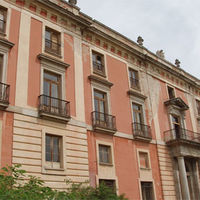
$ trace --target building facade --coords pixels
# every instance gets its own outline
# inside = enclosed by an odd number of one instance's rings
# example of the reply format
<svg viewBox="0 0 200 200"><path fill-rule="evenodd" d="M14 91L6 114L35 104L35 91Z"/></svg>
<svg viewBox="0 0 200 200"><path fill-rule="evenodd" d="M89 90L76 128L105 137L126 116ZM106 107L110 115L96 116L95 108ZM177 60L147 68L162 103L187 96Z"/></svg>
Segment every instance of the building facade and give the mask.
<svg viewBox="0 0 200 200"><path fill-rule="evenodd" d="M137 43L129 39L81 12L76 5L76 1L52 0L1 0L0 5L0 132L0 159L1 167L20 163L27 173L42 178L47 186L62 190L66 189L65 179L78 183L89 181L91 186L96 186L102 182L115 189L118 194L125 193L130 200L193 200L200 199L200 81L180 68L180 64L177 60L175 65L165 60L162 50L154 54L143 46L143 39L139 36Z"/></svg>

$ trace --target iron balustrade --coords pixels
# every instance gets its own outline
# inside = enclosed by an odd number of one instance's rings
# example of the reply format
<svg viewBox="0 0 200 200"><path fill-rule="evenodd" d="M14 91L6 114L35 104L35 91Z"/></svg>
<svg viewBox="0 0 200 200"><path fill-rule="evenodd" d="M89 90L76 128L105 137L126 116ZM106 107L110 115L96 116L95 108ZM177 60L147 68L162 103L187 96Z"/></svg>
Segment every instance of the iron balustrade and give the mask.
<svg viewBox="0 0 200 200"><path fill-rule="evenodd" d="M138 89L140 89L139 82L139 80L134 78L130 77L130 82L131 88Z"/></svg>
<svg viewBox="0 0 200 200"><path fill-rule="evenodd" d="M137 136L149 139L152 139L151 130L150 126L139 123L134 122L133 125L133 133L134 137L138 137Z"/></svg>
<svg viewBox="0 0 200 200"><path fill-rule="evenodd" d="M5 21L1 19L0 20L0 32L4 33L5 31L5 27L6 21Z"/></svg>
<svg viewBox="0 0 200 200"><path fill-rule="evenodd" d="M105 73L105 69L103 64L95 61L93 61L93 68L95 72L103 74Z"/></svg>
<svg viewBox="0 0 200 200"><path fill-rule="evenodd" d="M48 52L53 53L59 55L61 54L61 45L60 44L47 39L45 39L45 50Z"/></svg>
<svg viewBox="0 0 200 200"><path fill-rule="evenodd" d="M9 98L10 86L6 84L0 82L0 102L5 104L9 104Z"/></svg>
<svg viewBox="0 0 200 200"><path fill-rule="evenodd" d="M178 129L172 129L164 132L165 143L166 142L174 141L177 140L182 140L193 142L200 143L200 133L197 133L186 129L180 128L176 128Z"/></svg>
<svg viewBox="0 0 200 200"><path fill-rule="evenodd" d="M68 118L70 117L70 102L66 101L56 98L45 95L40 95L39 98L39 112L55 115Z"/></svg>
<svg viewBox="0 0 200 200"><path fill-rule="evenodd" d="M116 117L111 115L106 114L101 112L93 111L92 114L92 124L95 129L96 127L105 129L114 130L112 131L116 130Z"/></svg>

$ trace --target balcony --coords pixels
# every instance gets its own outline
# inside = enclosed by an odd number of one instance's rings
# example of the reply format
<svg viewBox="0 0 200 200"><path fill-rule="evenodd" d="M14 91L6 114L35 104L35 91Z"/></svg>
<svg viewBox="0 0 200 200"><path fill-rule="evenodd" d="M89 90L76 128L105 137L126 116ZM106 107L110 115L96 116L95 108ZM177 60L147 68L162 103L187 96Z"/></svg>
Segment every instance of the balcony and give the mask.
<svg viewBox="0 0 200 200"><path fill-rule="evenodd" d="M184 144L182 143L188 144L199 145L200 147L200 133L198 133L188 130L181 128L177 128L179 129L172 129L164 132L165 140L165 142L169 145L171 145L176 143L180 143Z"/></svg>
<svg viewBox="0 0 200 200"><path fill-rule="evenodd" d="M40 117L56 121L64 122L68 122L70 119L70 102L66 101L56 98L45 95L40 95L39 98L39 115Z"/></svg>
<svg viewBox="0 0 200 200"><path fill-rule="evenodd" d="M139 80L134 78L130 77L130 84L131 88L135 89L140 90Z"/></svg>
<svg viewBox="0 0 200 200"><path fill-rule="evenodd" d="M45 40L45 51L49 53L54 54L57 56L61 56L61 45L58 43L53 42L53 41L46 39Z"/></svg>
<svg viewBox="0 0 200 200"><path fill-rule="evenodd" d="M104 132L108 133L113 134L117 131L116 126L116 120L115 116L110 115L103 113L95 111L91 113L92 115L92 121L93 129L98 132Z"/></svg>
<svg viewBox="0 0 200 200"><path fill-rule="evenodd" d="M133 136L135 140L138 140L146 142L150 142L152 139L151 130L150 126L145 125L140 123L135 123L131 124L133 125Z"/></svg>
<svg viewBox="0 0 200 200"><path fill-rule="evenodd" d="M7 108L9 104L9 96L10 86L6 84L0 82L0 108L3 109Z"/></svg>

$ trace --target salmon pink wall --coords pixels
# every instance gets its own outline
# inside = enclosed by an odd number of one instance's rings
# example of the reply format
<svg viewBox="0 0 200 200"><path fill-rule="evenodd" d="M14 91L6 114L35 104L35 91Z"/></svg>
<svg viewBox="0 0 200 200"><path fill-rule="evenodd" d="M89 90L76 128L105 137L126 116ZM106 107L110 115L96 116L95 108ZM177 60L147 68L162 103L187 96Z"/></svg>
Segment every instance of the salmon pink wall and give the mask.
<svg viewBox="0 0 200 200"><path fill-rule="evenodd" d="M67 68L65 76L66 78L66 100L69 101L70 101L70 112L72 116L76 116L75 99L75 77L74 60L74 41L72 36L65 34L64 35L64 62L65 62L71 65Z"/></svg>
<svg viewBox="0 0 200 200"><path fill-rule="evenodd" d="M2 133L2 140L1 163L1 167L3 167L7 165L11 166L12 164L12 154L13 136L13 115L14 117L13 113L4 112L3 115Z"/></svg>
<svg viewBox="0 0 200 200"><path fill-rule="evenodd" d="M7 76L7 84L11 85L10 86L10 95L9 100L11 105L14 105L15 103L16 82L17 61L18 51L19 34L20 24L21 13L13 9L11 9L10 25L9 40L11 42L15 44L13 48L10 51L8 57Z"/></svg>
<svg viewBox="0 0 200 200"><path fill-rule="evenodd" d="M90 50L88 46L83 44L82 47L82 53L83 71L84 85L84 89L85 107L85 114L86 122L87 124L91 124L91 112L93 111L92 106L92 95L91 84L88 78L89 75L91 75L90 58Z"/></svg>
<svg viewBox="0 0 200 200"><path fill-rule="evenodd" d="M166 87L166 83L165 83L161 81L160 82L160 89L159 93L160 97L159 98L158 113L158 117L160 130L161 138L164 139L164 132L167 131L171 129L170 124L169 118L166 106L164 104L165 101L168 100L168 95Z"/></svg>
<svg viewBox="0 0 200 200"><path fill-rule="evenodd" d="M40 66L40 62L37 57L42 51L42 22L39 21L33 18L31 18L30 35L30 40L29 59L29 63L28 82L28 95L27 102L28 100L28 105L33 107L37 107L38 103L38 97L40 94L40 71L41 67Z"/></svg>
<svg viewBox="0 0 200 200"><path fill-rule="evenodd" d="M140 198L138 180L139 176L138 171L138 167L137 162L136 153L135 149L133 145L133 141L116 137L115 136L114 143L114 154L115 158L116 174L118 178L119 191L120 195L123 191L130 200L135 199L139 200Z"/></svg>
<svg viewBox="0 0 200 200"><path fill-rule="evenodd" d="M123 132L130 134L132 134L131 122L132 122L131 112L130 99L128 95L127 96L127 92L129 89L128 80L127 69L126 64L112 57L107 55L107 68L109 81L113 83L114 84L111 89L110 101L111 105L112 115L116 115L116 123L118 131Z"/></svg>

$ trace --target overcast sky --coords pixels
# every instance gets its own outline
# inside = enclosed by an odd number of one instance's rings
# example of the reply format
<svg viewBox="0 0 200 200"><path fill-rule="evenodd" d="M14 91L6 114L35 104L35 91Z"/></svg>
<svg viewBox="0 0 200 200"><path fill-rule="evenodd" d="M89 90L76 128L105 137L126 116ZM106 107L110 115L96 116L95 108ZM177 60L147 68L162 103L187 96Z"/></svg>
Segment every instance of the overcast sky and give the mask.
<svg viewBox="0 0 200 200"><path fill-rule="evenodd" d="M200 0L78 0L77 6L81 8L81 11L115 30L136 42L139 35L143 36L144 42L144 46L153 52L163 49L165 53L165 58L173 63L177 57L181 62L181 67L188 72L200 79Z"/></svg>

